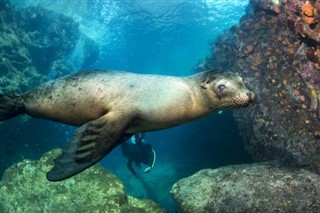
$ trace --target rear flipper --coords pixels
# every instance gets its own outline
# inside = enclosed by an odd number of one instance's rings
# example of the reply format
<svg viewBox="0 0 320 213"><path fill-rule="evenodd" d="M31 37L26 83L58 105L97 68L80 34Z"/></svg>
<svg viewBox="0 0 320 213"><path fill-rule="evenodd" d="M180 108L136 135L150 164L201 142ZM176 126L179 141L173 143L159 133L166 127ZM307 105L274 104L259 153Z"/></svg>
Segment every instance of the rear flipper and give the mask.
<svg viewBox="0 0 320 213"><path fill-rule="evenodd" d="M116 146L121 143L123 138L126 138L125 132L131 121L131 119L115 113L109 113L93 121L89 122L78 128L74 136L69 143L60 156L54 160L55 165L52 170L47 173L47 179L50 181L58 181L66 179L77 174L96 163L112 150Z"/></svg>
<svg viewBox="0 0 320 213"><path fill-rule="evenodd" d="M3 121L14 117L20 114L25 113L25 108L22 102L21 96L16 95L12 96L6 96L2 94L0 94L0 121Z"/></svg>

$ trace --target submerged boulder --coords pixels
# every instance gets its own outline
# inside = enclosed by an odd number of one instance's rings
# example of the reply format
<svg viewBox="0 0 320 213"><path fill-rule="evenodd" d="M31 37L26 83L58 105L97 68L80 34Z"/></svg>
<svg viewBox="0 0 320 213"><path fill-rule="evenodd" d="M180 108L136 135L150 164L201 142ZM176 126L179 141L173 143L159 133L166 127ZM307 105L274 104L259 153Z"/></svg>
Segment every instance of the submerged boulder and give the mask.
<svg viewBox="0 0 320 213"><path fill-rule="evenodd" d="M53 159L62 152L59 150L53 150L45 154L39 161L25 160L7 169L0 184L0 212L6 213L13 212L62 212L66 213L71 212L150 212L163 212L155 203L149 200L139 200L126 194L123 183L117 177L100 166L96 165L73 177L60 182L49 182L46 178L46 173L53 165Z"/></svg>
<svg viewBox="0 0 320 213"><path fill-rule="evenodd" d="M241 22L219 38L212 49L212 56L208 58L202 67L206 69L216 67L236 71L246 80L248 86L256 93L256 102L252 107L236 110L234 114L241 134L244 139L246 148L256 161L268 161L276 160L284 165L292 167L304 167L320 174L320 47L320 14L319 1L292 0L282 1L268 0L264 1L251 0L246 15L242 17ZM312 15L311 19L305 19L306 8L310 8Z"/></svg>
<svg viewBox="0 0 320 213"><path fill-rule="evenodd" d="M94 62L99 54L99 48L95 41L89 38L80 31L78 23L71 18L40 7L18 8L12 6L8 0L1 0L0 5L0 68L1 72L0 79L0 92L7 93L14 91L23 91L50 79L59 77L73 72L82 69L82 67Z"/></svg>
<svg viewBox="0 0 320 213"><path fill-rule="evenodd" d="M184 213L203 212L252 212L256 213L263 212L317 212L320 208L320 176L303 169L291 169L274 165L267 163L259 163L255 164L251 164L232 166L227 166L216 169L205 169L200 171L189 177L179 180L172 188L171 192L182 209Z"/></svg>

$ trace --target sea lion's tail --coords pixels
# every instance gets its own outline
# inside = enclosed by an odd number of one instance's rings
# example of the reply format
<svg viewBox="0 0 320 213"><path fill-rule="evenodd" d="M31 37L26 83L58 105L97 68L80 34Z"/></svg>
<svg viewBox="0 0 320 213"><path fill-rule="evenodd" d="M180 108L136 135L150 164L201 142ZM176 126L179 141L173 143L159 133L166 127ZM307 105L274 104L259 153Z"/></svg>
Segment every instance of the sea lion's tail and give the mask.
<svg viewBox="0 0 320 213"><path fill-rule="evenodd" d="M3 121L14 117L20 114L25 113L25 108L22 102L21 96L17 95L9 96L4 95L0 93L0 121Z"/></svg>

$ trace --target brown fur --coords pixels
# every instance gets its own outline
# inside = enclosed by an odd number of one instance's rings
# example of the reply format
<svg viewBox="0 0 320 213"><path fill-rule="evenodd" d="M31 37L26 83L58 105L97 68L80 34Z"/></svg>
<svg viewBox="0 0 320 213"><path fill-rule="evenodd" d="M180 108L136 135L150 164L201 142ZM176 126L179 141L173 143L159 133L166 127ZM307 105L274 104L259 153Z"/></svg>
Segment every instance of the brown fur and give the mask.
<svg viewBox="0 0 320 213"><path fill-rule="evenodd" d="M249 91L246 87L241 78L234 74L227 73L227 74L209 72L205 72L188 77L179 77L156 75L147 75L116 71L93 71L79 73L49 82L29 91L23 95L24 102L27 114L36 117L53 120L64 123L79 126L91 120L96 119L109 112L116 111L116 112L129 111L136 114L137 120L128 131L131 132L161 129L171 127L205 115L224 106L230 106L244 103L249 101L247 94ZM223 78L222 76L227 76L229 82L231 82L232 88L231 95L219 99L214 89L215 83ZM236 98L240 99L235 104L231 101Z"/></svg>

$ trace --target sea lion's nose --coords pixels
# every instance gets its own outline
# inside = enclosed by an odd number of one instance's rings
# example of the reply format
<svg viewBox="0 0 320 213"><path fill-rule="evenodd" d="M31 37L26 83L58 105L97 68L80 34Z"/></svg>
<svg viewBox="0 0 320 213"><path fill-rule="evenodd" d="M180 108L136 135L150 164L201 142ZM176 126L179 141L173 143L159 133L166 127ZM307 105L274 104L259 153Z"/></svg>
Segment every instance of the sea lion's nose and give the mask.
<svg viewBox="0 0 320 213"><path fill-rule="evenodd" d="M253 102L255 98L255 94L252 92L248 92L246 93L249 98L249 101L252 102Z"/></svg>

